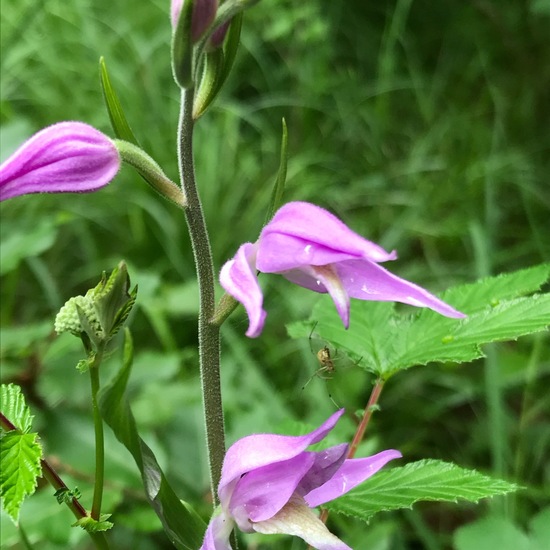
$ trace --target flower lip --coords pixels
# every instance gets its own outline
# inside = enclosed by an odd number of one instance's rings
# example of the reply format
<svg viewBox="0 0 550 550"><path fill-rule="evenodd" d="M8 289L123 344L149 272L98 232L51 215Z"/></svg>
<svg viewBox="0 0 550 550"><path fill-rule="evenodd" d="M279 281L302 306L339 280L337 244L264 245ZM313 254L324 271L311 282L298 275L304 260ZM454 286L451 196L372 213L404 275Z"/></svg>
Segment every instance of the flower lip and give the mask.
<svg viewBox="0 0 550 550"><path fill-rule="evenodd" d="M101 132L84 123L72 121L58 123L43 129L33 136L0 166L0 200L5 200L19 195L37 193L87 192L94 191L108 184L118 172L121 162L118 151L113 141Z"/></svg>

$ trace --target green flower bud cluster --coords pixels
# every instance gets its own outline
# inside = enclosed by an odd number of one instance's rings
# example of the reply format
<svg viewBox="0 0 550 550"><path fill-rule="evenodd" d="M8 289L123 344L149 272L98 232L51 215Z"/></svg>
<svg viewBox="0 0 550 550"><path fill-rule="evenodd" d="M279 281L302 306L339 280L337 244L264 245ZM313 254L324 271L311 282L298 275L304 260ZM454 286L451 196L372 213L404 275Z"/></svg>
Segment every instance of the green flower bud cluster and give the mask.
<svg viewBox="0 0 550 550"><path fill-rule="evenodd" d="M99 284L82 295L70 298L64 305L56 316L54 327L57 333L70 332L76 336L83 337L97 348L106 343L117 333L127 318L135 302L137 291L137 286L130 291L130 282L125 263L121 262L108 278L104 272Z"/></svg>
<svg viewBox="0 0 550 550"><path fill-rule="evenodd" d="M88 323L94 330L98 338L101 334L101 326L95 310L94 303L89 294L89 290L85 296L78 296L70 298L63 306L55 318L54 328L57 334L69 332L77 336L85 330L82 325L81 319L83 316L87 319Z"/></svg>

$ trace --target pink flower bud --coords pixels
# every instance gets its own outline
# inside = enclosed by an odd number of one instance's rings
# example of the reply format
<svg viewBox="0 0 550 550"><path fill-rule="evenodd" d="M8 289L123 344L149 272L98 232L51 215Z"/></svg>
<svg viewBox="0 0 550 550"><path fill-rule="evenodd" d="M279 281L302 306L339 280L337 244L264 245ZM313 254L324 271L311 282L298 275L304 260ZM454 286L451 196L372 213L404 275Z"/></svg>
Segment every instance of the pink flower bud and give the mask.
<svg viewBox="0 0 550 550"><path fill-rule="evenodd" d="M39 193L87 192L96 190L108 184L118 172L121 162L117 148L111 139L96 129L82 122L61 122L43 129L28 140L9 158L0 167L0 201L24 194Z"/></svg>
<svg viewBox="0 0 550 550"><path fill-rule="evenodd" d="M191 27L191 36L192 42L196 42L202 35L214 20L218 6L218 0L195 0L193 8ZM180 15L184 0L172 0L171 5L171 18L172 26L176 27Z"/></svg>

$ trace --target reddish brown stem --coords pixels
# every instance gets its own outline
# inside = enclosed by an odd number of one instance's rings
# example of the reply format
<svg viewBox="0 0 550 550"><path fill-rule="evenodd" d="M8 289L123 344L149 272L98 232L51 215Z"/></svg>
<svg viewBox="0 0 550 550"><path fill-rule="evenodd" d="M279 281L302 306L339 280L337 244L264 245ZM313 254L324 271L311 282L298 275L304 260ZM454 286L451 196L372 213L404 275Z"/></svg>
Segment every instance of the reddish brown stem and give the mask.
<svg viewBox="0 0 550 550"><path fill-rule="evenodd" d="M358 426L348 451L347 458L349 459L354 457L358 447L362 440L363 440L366 429L379 400L384 384L384 380L378 378L372 390L361 421ZM323 523L326 523L330 512L326 509L323 509L320 515L320 518Z"/></svg>
<svg viewBox="0 0 550 550"><path fill-rule="evenodd" d="M353 458L361 441L362 441L368 424L376 407L385 382L379 378L376 382L372 390L362 418L354 436L348 452L347 458Z"/></svg>
<svg viewBox="0 0 550 550"><path fill-rule="evenodd" d="M51 465L44 459L40 459L43 476L56 491L62 489L69 492L69 489ZM77 519L80 519L88 516L85 510L77 499L73 497L71 501L67 501L66 504ZM108 545L104 533L100 532L94 533L89 533L94 541L98 549L108 549ZM17 430L18 429L4 414L0 413L0 427L7 432Z"/></svg>

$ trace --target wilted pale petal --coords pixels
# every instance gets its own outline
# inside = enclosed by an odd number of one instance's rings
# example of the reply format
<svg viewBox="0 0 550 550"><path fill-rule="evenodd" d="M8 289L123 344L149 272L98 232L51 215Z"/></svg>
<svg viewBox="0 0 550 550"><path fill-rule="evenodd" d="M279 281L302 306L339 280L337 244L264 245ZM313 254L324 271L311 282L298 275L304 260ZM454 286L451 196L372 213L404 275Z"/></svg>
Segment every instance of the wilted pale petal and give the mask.
<svg viewBox="0 0 550 550"><path fill-rule="evenodd" d="M211 520L209 524L200 550L232 550L231 546L229 542L230 535L234 527L234 521L226 516L223 511Z"/></svg>
<svg viewBox="0 0 550 550"><path fill-rule="evenodd" d="M345 460L334 476L322 485L314 489L304 496L305 500L310 507L316 507L337 498L346 493L373 475L391 460L402 457L401 452L394 450L387 450L369 457Z"/></svg>
<svg viewBox="0 0 550 550"><path fill-rule="evenodd" d="M427 307L447 317L462 318L466 316L417 285L400 278L378 265L367 261L357 260L351 260L339 263L336 267L341 280L350 297L363 300L386 301L397 301L419 307Z"/></svg>
<svg viewBox="0 0 550 550"><path fill-rule="evenodd" d="M311 265L325 265L350 259L367 259L377 263L392 260L397 257L395 251L388 253L381 247L365 239L353 231L335 216L326 210L310 203L296 201L285 204L278 210L273 218L264 228L260 236L257 260L257 267L261 272L272 273L285 271Z"/></svg>
<svg viewBox="0 0 550 550"><path fill-rule="evenodd" d="M120 167L120 159L119 154L112 140L102 133L89 125L79 122L62 122L43 129L26 142L9 158L0 167L0 201L24 194L38 193L87 192L96 190L106 185L114 178Z"/></svg>
<svg viewBox="0 0 550 550"><path fill-rule="evenodd" d="M244 474L267 465L291 459L303 452L308 446L321 441L334 426L345 410L341 409L329 417L320 427L306 435L298 436L288 436L273 434L256 434L245 437L237 441L227 450L223 466L221 479L218 490L221 502L228 502L236 481Z"/></svg>
<svg viewBox="0 0 550 550"><path fill-rule="evenodd" d="M262 307L263 301L263 295L258 283L255 266L256 247L250 243L244 243L238 250L234 258L226 263L222 268L220 274L220 283L226 292L243 304L247 312L249 319L249 327L246 333L247 337L257 337L262 332L266 314Z"/></svg>
<svg viewBox="0 0 550 550"><path fill-rule="evenodd" d="M295 495L277 514L268 520L254 524L254 531L265 534L287 534L297 536L301 538L307 543L317 550L352 550L349 546L344 543L329 531L325 525L305 503L301 497Z"/></svg>
<svg viewBox="0 0 550 550"><path fill-rule="evenodd" d="M304 452L291 459L258 468L246 474L238 480L231 496L229 511L242 531L252 531L251 522L259 522L273 517L290 499L302 479L315 462L315 453Z"/></svg>

